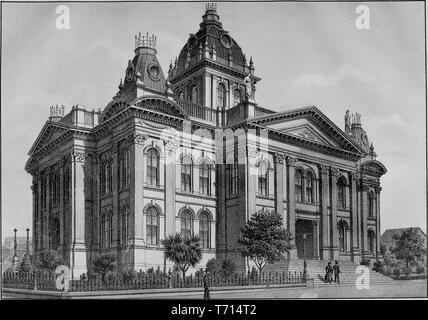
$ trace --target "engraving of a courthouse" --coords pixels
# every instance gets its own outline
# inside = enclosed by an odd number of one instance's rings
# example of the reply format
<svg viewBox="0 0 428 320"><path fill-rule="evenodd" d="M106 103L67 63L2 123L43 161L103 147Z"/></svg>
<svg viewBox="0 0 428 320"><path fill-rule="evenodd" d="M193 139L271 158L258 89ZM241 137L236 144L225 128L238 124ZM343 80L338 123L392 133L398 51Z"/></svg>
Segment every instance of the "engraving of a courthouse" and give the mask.
<svg viewBox="0 0 428 320"><path fill-rule="evenodd" d="M274 210L282 216L284 225L294 236L294 249L289 253L291 259L320 259L350 260L358 263L362 257L377 257L380 253L380 177L387 171L378 160L362 126L360 115L346 113L344 132L314 106L276 112L263 108L256 103L256 85L261 79L256 76L252 59L248 60L237 43L223 27L214 4L207 7L198 31L190 36L176 60L170 66L166 77L156 57L156 37L147 35L135 36L135 56L127 64L124 78L115 97L104 109L91 110L77 104L65 115L63 107L51 107L51 114L29 152L30 157L24 169L33 176L33 245L36 253L42 250L59 250L75 276L87 271L94 257L104 253L116 254L118 266L133 267L137 270L153 267L169 268L172 264L164 259L161 241L165 236L178 232L186 235L199 234L203 251L202 268L211 257L233 259L242 270L248 268L248 261L241 257L239 243L240 229L253 213L261 209ZM242 151L244 164L237 162L237 149Z"/></svg>

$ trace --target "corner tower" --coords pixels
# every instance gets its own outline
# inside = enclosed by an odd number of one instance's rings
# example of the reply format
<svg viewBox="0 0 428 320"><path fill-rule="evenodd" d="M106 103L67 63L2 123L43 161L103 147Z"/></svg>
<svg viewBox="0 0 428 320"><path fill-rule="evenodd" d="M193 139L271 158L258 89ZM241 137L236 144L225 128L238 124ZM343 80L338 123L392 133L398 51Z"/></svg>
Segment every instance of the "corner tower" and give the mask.
<svg viewBox="0 0 428 320"><path fill-rule="evenodd" d="M223 27L216 9L216 5L208 3L199 29L195 34L190 34L187 42L182 49L174 64L171 62L168 73L168 79L177 100L187 101L199 106L220 111L226 110L235 106L244 99L247 91L244 80L248 75L251 79L250 100L255 100L256 83L261 79L254 75L254 66L252 58L248 61L240 46Z"/></svg>

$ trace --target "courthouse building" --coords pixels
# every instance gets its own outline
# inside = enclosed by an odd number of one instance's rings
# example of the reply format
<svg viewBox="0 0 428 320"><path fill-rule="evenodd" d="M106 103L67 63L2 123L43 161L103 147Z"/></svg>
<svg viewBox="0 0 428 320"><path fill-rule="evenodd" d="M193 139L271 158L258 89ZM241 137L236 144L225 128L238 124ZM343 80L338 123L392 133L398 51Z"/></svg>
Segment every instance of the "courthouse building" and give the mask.
<svg viewBox="0 0 428 320"><path fill-rule="evenodd" d="M197 32L189 37L178 56L165 75L156 57L156 36L140 35L135 37L135 55L126 65L124 80L120 80L119 90L106 107L92 110L77 104L66 115L63 106L51 107L51 114L30 150L26 170L33 178L33 247L36 252L51 249L61 252L75 275L85 272L95 257L104 253L114 253L119 267L132 267L137 270L160 266L168 269L172 264L164 259L161 241L165 236L176 233L200 235L203 254L202 268L211 257L233 259L240 268L248 268L248 261L240 255L240 229L253 213L259 210L274 210L283 217L283 224L294 236L294 248L288 256L292 259L332 259L358 261L364 256L377 257L380 246L380 178L387 170L378 160L362 124L360 115L346 112L343 131L314 106L276 112L257 104L256 87L261 79L257 77L253 60L247 58L239 45L223 27L214 4L208 4Z"/></svg>

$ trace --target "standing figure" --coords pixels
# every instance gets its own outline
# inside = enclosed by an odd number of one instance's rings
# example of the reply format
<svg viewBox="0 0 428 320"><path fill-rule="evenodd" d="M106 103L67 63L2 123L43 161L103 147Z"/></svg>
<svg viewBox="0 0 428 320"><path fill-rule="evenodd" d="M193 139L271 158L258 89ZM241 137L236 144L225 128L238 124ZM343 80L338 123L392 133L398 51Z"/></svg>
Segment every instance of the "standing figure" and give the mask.
<svg viewBox="0 0 428 320"><path fill-rule="evenodd" d="M335 264L333 268L334 274L334 281L339 284L340 284L340 282L339 273L341 272L340 269L339 265L337 260L335 260Z"/></svg>
<svg viewBox="0 0 428 320"><path fill-rule="evenodd" d="M205 269L205 272L203 277L204 293L204 299L210 299L210 294L209 281L208 276L209 272L208 269Z"/></svg>
<svg viewBox="0 0 428 320"><path fill-rule="evenodd" d="M349 134L351 130L350 129L351 125L350 116L350 111L348 110L346 110L346 113L344 119L345 117L345 133L348 134Z"/></svg>
<svg viewBox="0 0 428 320"><path fill-rule="evenodd" d="M251 96L251 87L252 81L250 75L248 75L244 78L245 90L245 96L246 100L249 100Z"/></svg>
<svg viewBox="0 0 428 320"><path fill-rule="evenodd" d="M325 277L325 281L330 283L332 282L333 268L330 261L329 263L328 261L328 264L325 268L326 273Z"/></svg>

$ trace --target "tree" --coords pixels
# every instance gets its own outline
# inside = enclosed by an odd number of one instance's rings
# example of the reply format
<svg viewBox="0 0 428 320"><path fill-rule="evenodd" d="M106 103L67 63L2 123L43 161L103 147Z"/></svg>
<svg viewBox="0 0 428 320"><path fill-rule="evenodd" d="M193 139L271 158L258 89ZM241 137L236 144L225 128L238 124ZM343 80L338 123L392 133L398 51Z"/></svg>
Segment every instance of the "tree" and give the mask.
<svg viewBox="0 0 428 320"><path fill-rule="evenodd" d="M421 259L425 253L424 240L414 227L404 231L399 235L394 235L395 245L391 251L399 260L404 260L407 268L410 266L408 265L415 263Z"/></svg>
<svg viewBox="0 0 428 320"><path fill-rule="evenodd" d="M208 270L210 274L216 274L220 272L222 268L222 264L220 260L216 258L211 258L211 259L207 261L206 265L206 269Z"/></svg>
<svg viewBox="0 0 428 320"><path fill-rule="evenodd" d="M116 261L116 257L114 255L110 254L104 254L94 259L93 264L93 271L96 273L100 274L102 278L103 282L107 273L114 270L114 262Z"/></svg>
<svg viewBox="0 0 428 320"><path fill-rule="evenodd" d="M161 242L164 247L164 255L166 259L174 263L175 267L182 272L183 280L185 279L185 275L190 266L194 267L201 261L202 257L202 252L200 246L200 240L199 236L195 235L188 237L183 238L178 232L174 235L170 235L165 238Z"/></svg>
<svg viewBox="0 0 428 320"><path fill-rule="evenodd" d="M228 277L234 274L236 270L236 265L232 260L226 259L228 260L223 260L221 268L221 272L222 276L227 277Z"/></svg>
<svg viewBox="0 0 428 320"><path fill-rule="evenodd" d="M244 247L241 252L243 257L248 257L253 260L258 269L260 274L267 263L273 263L283 258L285 253L287 253L292 247L291 242L293 238L292 234L282 227L282 217L274 211L268 211L262 210L253 214L248 222L241 228L242 236L239 242Z"/></svg>
<svg viewBox="0 0 428 320"><path fill-rule="evenodd" d="M47 250L45 251L41 251L39 254L38 259L37 268L41 270L52 272L60 265L64 265L64 261L63 258L57 251L53 250Z"/></svg>

